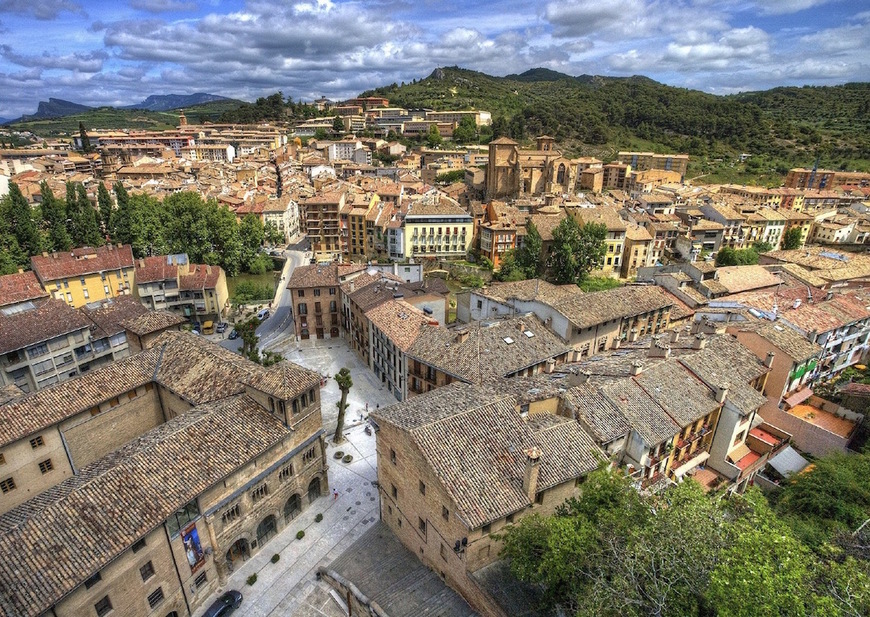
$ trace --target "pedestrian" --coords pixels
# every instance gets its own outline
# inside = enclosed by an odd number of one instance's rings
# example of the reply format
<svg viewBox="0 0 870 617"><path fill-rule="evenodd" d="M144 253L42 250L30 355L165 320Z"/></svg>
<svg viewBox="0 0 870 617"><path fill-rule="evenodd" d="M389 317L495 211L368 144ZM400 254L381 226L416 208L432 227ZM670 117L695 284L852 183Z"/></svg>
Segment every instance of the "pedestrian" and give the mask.
<svg viewBox="0 0 870 617"><path fill-rule="evenodd" d="M338 496L338 491L335 489L333 489L333 493L334 501L337 500Z"/></svg>

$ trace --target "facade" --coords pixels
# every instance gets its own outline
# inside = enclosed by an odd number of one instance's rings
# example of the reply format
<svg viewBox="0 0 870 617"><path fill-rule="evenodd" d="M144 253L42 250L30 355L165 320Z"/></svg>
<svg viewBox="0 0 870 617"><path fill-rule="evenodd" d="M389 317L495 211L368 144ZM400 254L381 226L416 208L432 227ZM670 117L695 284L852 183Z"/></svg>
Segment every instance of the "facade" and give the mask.
<svg viewBox="0 0 870 617"><path fill-rule="evenodd" d="M650 261L652 254L653 239L645 227L630 225L626 225L624 251L620 273L620 277L629 279L634 278L637 274L638 268L646 267L653 264Z"/></svg>
<svg viewBox="0 0 870 617"><path fill-rule="evenodd" d="M606 251L601 271L604 276L619 275L622 261L625 242L627 225L615 208L601 207L572 209L571 213L580 225L589 224L602 224L606 226L607 232L605 239Z"/></svg>
<svg viewBox="0 0 870 617"><path fill-rule="evenodd" d="M255 553L280 529L328 488L320 414L319 375L286 362L266 369L191 334L174 332L164 334L153 348L66 383L29 395L16 397L0 405L0 449L5 457L4 492L0 497L3 594L0 605L5 614L32 617L43 615L123 614L131 617L171 614L191 616L225 581L233 565ZM82 525L88 511L102 520L111 511L111 524ZM12 417L27 417L27 422L9 423Z"/></svg>
<svg viewBox="0 0 870 617"><path fill-rule="evenodd" d="M689 156L685 154L657 154L650 152L619 152L616 159L621 163L629 164L631 168L639 171L658 170L670 171L678 173L682 182L687 170Z"/></svg>
<svg viewBox="0 0 870 617"><path fill-rule="evenodd" d="M311 249L318 262L334 261L340 259L347 247L347 239L343 234L341 222L342 211L345 207L346 195L342 192L327 192L301 201L304 230L311 243Z"/></svg>
<svg viewBox="0 0 870 617"><path fill-rule="evenodd" d="M457 204L442 200L437 203L416 202L412 204L404 220L404 256L411 258L429 257L436 258L464 258L470 249L473 235L473 221L471 215Z"/></svg>
<svg viewBox="0 0 870 617"><path fill-rule="evenodd" d="M291 300L297 339L306 340L310 338L338 338L340 334L341 299L339 295L339 288L341 284L351 280L363 272L366 267L347 264L319 264L295 268L286 286L291 292Z"/></svg>
<svg viewBox="0 0 870 617"><path fill-rule="evenodd" d="M132 250L129 245L118 246L106 245L96 248L87 247L75 249L68 253L54 253L31 257L32 268L44 289L55 298L63 300L73 307L78 308L88 303L115 297L121 295L129 295L135 287L135 278Z"/></svg>
<svg viewBox="0 0 870 617"><path fill-rule="evenodd" d="M199 264L190 264L186 254L146 257L135 262L137 290L140 301L148 308L155 310L169 310L192 321L203 320L220 321L228 307L229 297L224 270L218 266Z"/></svg>
<svg viewBox="0 0 870 617"><path fill-rule="evenodd" d="M870 186L870 174L859 172L845 172L817 169L796 168L789 171L784 184L785 188L792 188L812 190L820 190L829 189L844 185Z"/></svg>
<svg viewBox="0 0 870 617"><path fill-rule="evenodd" d="M495 386L454 384L371 414L377 430L378 480L382 519L401 542L425 564L436 571L479 612L485 615L503 614L469 577L473 572L497 560L501 544L493 535L530 514L552 514L565 499L575 494L585 475L597 467L601 452L576 422L556 415L558 399L551 391L544 395L518 380L513 395Z"/></svg>
<svg viewBox="0 0 870 617"><path fill-rule="evenodd" d="M401 299L391 299L374 307L365 313L365 317L370 326L368 330L368 347L371 351L368 361L369 367L384 387L388 388L400 402L408 397L408 351L422 333L438 326L438 321Z"/></svg>
<svg viewBox="0 0 870 617"><path fill-rule="evenodd" d="M549 193L573 193L579 186L582 169L586 167L582 161L570 160L562 156L561 152L555 149L555 141L552 137L542 136L536 138L536 146L534 150L522 150L517 142L505 137L490 141L486 177L486 194L488 199L512 198Z"/></svg>

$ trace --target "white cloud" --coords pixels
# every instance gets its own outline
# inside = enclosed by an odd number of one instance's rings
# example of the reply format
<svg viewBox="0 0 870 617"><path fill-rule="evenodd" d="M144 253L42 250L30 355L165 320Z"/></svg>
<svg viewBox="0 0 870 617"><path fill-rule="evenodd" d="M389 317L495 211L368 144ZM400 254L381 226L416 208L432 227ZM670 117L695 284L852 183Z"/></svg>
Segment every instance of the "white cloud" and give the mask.
<svg viewBox="0 0 870 617"><path fill-rule="evenodd" d="M22 15L35 18L39 20L53 20L58 18L60 14L65 12L74 13L84 13L83 7L78 3L71 0L0 0L0 13L8 13Z"/></svg>
<svg viewBox="0 0 870 617"><path fill-rule="evenodd" d="M100 71L107 56L106 52L101 50L88 53L78 53L56 56L51 55L46 52L37 56L25 56L14 53L9 46L0 45L0 56L14 64L25 67L37 67L43 69L59 69L87 73L96 73Z"/></svg>

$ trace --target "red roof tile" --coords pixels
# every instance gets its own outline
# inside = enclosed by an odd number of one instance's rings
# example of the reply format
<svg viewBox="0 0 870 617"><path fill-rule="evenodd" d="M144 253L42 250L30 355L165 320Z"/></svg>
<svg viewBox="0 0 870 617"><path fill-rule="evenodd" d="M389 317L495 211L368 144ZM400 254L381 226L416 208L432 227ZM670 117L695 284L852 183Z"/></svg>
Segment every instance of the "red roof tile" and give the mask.
<svg viewBox="0 0 870 617"><path fill-rule="evenodd" d="M42 288L36 276L32 271L24 272L0 276L0 306L15 304L47 296L47 292Z"/></svg>
<svg viewBox="0 0 870 617"><path fill-rule="evenodd" d="M130 244L119 247L108 245L96 248L86 247L75 249L68 253L53 253L49 255L31 257L32 268L42 282L53 281L66 278L72 278L105 271L110 271L133 267L134 262Z"/></svg>

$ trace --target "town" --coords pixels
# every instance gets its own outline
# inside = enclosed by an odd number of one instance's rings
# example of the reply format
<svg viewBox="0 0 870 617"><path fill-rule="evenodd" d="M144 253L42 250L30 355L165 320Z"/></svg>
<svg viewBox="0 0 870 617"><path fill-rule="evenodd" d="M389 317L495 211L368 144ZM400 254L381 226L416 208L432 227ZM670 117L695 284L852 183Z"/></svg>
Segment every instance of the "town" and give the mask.
<svg viewBox="0 0 870 617"><path fill-rule="evenodd" d="M524 142L495 131L489 111L404 109L379 96L314 101L320 116L291 125L193 122L183 110L173 131L82 129L67 140L18 135L32 144L0 149L2 209L0 275L0 615L201 616L217 600L250 615L418 615L687 614L866 614L868 515L866 484L870 391L870 174L812 167L790 169L779 187L700 183L688 177L689 154L619 151L612 160L564 155L558 140L542 134ZM646 568L643 550L660 554L668 571L627 580L626 567ZM802 510L810 492L845 505ZM790 528L789 516L803 520L802 535Z"/></svg>

